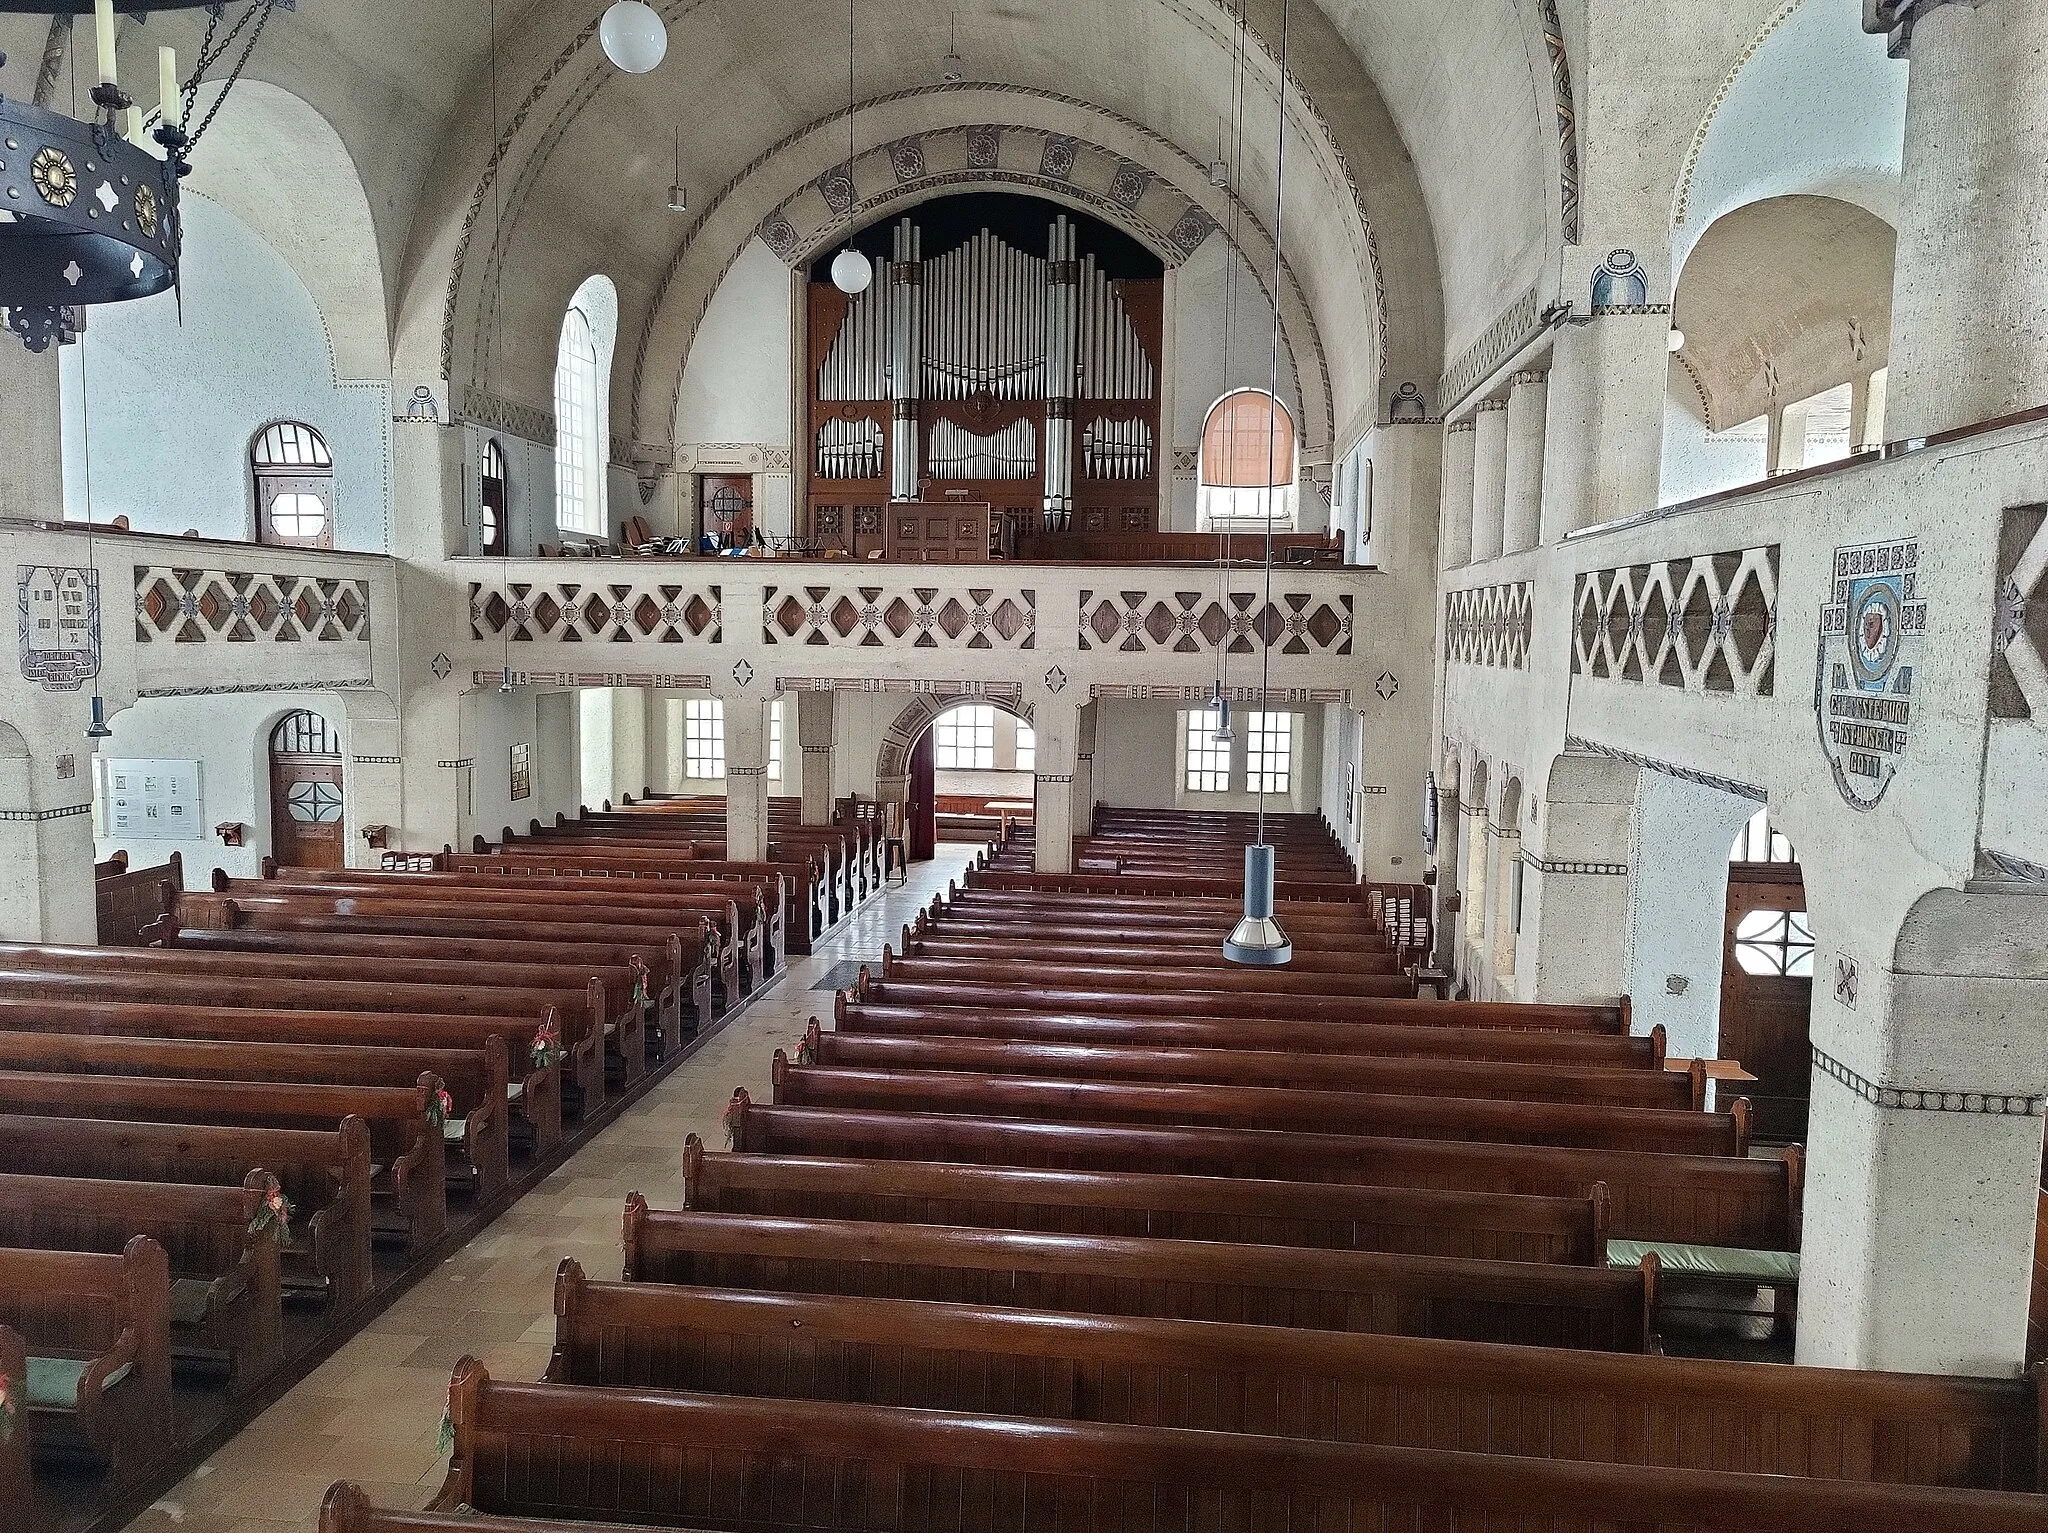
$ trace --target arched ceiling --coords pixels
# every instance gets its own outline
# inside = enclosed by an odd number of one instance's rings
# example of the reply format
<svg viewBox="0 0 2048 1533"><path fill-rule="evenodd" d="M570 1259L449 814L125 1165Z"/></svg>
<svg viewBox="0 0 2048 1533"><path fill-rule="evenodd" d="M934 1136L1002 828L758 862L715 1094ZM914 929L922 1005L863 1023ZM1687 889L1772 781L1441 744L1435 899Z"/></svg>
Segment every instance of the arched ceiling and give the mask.
<svg viewBox="0 0 2048 1533"><path fill-rule="evenodd" d="M439 376L451 280L459 283L451 357L503 335L481 378L505 397L544 410L556 307L586 274L606 270L622 296L621 359L631 357L689 225L665 210L681 125L683 179L701 208L765 155L844 110L846 10L840 0L656 0L671 26L669 58L649 77L624 77L604 61L593 36L606 0L498 0L494 114L488 0L393 6L386 0L323 0L277 16L249 72L299 96L335 128L361 176L376 231L401 383ZM1432 387L1445 362L1536 277L1558 216L1557 122L1542 38L1542 0L1291 0L1287 263L1293 285L1329 339L1334 429L1345 441L1383 413L1386 394L1404 379ZM1233 11L1225 0L965 0L956 10L969 83L1067 101L1072 123L1117 124L1154 147L1135 161L1199 198L1212 194L1201 174L1233 101ZM900 100L935 83L956 6L929 0L858 0L857 93L865 101ZM1239 191L1245 209L1270 222L1274 201L1275 66L1282 0L1248 0L1252 34ZM123 33L128 78L151 77L155 43L196 43L192 13L165 13ZM27 93L41 49L40 18L0 18L0 44L16 55L0 74L0 90ZM894 135L949 121L934 93L874 126ZM510 215L503 275L482 260L501 193ZM493 183L493 116L504 126L506 175ZM485 287L504 295L503 321L483 322ZM788 164L800 184L825 166Z"/></svg>
<svg viewBox="0 0 2048 1533"><path fill-rule="evenodd" d="M1895 236L1893 228L1861 207L1835 198L1795 195L1748 204L1716 221L1693 247L1677 292L1672 323L1686 336L1680 359L1700 390L1706 425L1721 432L1880 369L1887 364L1891 325Z"/></svg>

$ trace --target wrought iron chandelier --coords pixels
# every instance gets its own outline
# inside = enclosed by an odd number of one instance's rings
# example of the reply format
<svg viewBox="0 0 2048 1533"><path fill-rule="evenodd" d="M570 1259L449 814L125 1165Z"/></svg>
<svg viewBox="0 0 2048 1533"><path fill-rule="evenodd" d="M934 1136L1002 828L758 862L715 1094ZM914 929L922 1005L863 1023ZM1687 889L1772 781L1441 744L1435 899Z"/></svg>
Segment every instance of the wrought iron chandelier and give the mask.
<svg viewBox="0 0 2048 1533"><path fill-rule="evenodd" d="M49 15L54 23L35 102L0 97L0 302L8 328L34 353L75 334L79 309L151 296L178 285L181 242L179 182L191 169L190 155L239 78L274 9L295 10L296 0L0 0L0 13ZM204 39L189 77L180 82L172 49L158 48L160 104L153 136L161 156L145 146L143 111L119 83L115 46L117 15L200 9L209 13ZM47 106L69 20L85 12L93 15L98 67L90 117L80 120ZM192 122L201 80L233 53L225 85L200 121Z"/></svg>

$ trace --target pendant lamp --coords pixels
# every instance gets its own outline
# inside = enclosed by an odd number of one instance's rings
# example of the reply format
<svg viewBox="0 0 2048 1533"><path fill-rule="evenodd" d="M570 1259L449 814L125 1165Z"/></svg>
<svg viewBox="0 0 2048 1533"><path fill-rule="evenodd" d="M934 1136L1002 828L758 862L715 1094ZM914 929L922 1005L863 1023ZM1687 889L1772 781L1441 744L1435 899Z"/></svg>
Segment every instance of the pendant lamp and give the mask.
<svg viewBox="0 0 2048 1533"><path fill-rule="evenodd" d="M872 285L873 267L868 257L858 249L848 246L835 256L831 266L832 281L840 291L850 296L864 292Z"/></svg>
<svg viewBox="0 0 2048 1533"><path fill-rule="evenodd" d="M1292 942L1275 917L1275 855L1273 846L1261 844L1246 847L1244 915L1223 944L1226 958L1235 963L1259 966L1286 965L1292 958Z"/></svg>
<svg viewBox="0 0 2048 1533"><path fill-rule="evenodd" d="M848 0L848 154L846 164L848 187L848 233L852 232L853 213L857 200L853 187L857 98L855 88L856 13L854 0ZM874 273L872 263L866 255L850 243L834 257L830 270L831 279L838 290L850 297L864 293L872 284Z"/></svg>
<svg viewBox="0 0 2048 1533"><path fill-rule="evenodd" d="M666 28L659 14L642 0L615 0L602 17L599 30L601 46L608 59L623 72L638 74L649 73L664 60L668 44Z"/></svg>

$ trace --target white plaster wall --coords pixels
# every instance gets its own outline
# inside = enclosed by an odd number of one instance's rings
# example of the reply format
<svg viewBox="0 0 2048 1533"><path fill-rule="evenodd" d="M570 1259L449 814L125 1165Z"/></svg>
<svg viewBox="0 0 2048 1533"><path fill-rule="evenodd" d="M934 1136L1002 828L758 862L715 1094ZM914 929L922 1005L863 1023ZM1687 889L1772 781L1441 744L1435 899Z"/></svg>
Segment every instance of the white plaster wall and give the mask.
<svg viewBox="0 0 2048 1533"><path fill-rule="evenodd" d="M792 308L794 288L790 269L758 237L749 241L721 282L699 328L682 379L675 410L676 438L679 444L746 443L788 446L792 441Z"/></svg>
<svg viewBox="0 0 2048 1533"><path fill-rule="evenodd" d="M1722 433L1712 433L1699 414L1699 402L1684 368L1674 359L1666 398L1660 493L1660 504L1671 505L1760 481L1768 477L1768 423L1762 417Z"/></svg>
<svg viewBox="0 0 2048 1533"><path fill-rule="evenodd" d="M508 695L492 690L469 695L473 732L464 743L473 763L469 770L472 817L478 832L494 840L505 826L524 834L531 819L551 823L556 807L548 803L543 787L547 770L540 738L539 709L543 696L532 689L521 688ZM514 802L510 797L511 746L527 744L533 791L529 797Z"/></svg>
<svg viewBox="0 0 2048 1533"><path fill-rule="evenodd" d="M1224 393L1243 387L1271 389L1273 308L1259 279L1238 249L1219 235L1211 235L1175 273L1171 286L1172 310L1171 446L1198 449L1209 409ZM1283 339L1280 356L1278 397L1300 422L1300 395L1293 357Z"/></svg>
<svg viewBox="0 0 2048 1533"><path fill-rule="evenodd" d="M1179 720L1184 705L1170 701L1098 701L1094 781L1097 801L1119 807L1170 808L1223 812L1254 811L1260 806L1258 796L1243 792L1189 794L1183 790L1185 776ZM1264 798L1269 813L1313 813L1321 806L1324 756L1322 708L1296 709L1290 793ZM1232 783L1244 781L1247 740L1241 710L1233 708L1236 737L1232 750Z"/></svg>
<svg viewBox="0 0 2048 1533"><path fill-rule="evenodd" d="M183 290L140 301L96 307L81 345L61 349L66 518L103 523L125 514L135 530L252 540L256 518L249 451L262 428L283 418L309 423L326 439L335 464L335 547L380 553L390 547L392 507L391 394L388 380L337 380L328 333L314 299L281 255L235 216L199 195L184 199Z"/></svg>
<svg viewBox="0 0 2048 1533"><path fill-rule="evenodd" d="M686 771L686 701L692 698L704 698L713 695L703 691L661 689L648 692L646 749L651 786L659 792L707 797L725 797L729 780L689 777ZM768 778L768 791L772 798L801 797L803 755L796 737L796 701L792 698L781 699L784 732L780 774ZM728 743L728 760L732 753Z"/></svg>
<svg viewBox="0 0 2048 1533"><path fill-rule="evenodd" d="M1863 32L1861 0L1801 0L1743 68L1713 116L1692 175L1683 218L1673 230L1673 271L1680 271L1694 245L1718 217L1749 202L1794 193L1827 195L1850 201L1895 225L1905 125L1908 63L1887 58L1886 38Z"/></svg>
<svg viewBox="0 0 2048 1533"><path fill-rule="evenodd" d="M1736 834L1759 807L1752 801L1653 771L1639 773L1629 861L1631 877L1625 967L1636 1032L1644 1033L1657 1024L1666 1026L1670 1052L1676 1057L1719 1058L1720 987L1729 851Z"/></svg>
<svg viewBox="0 0 2048 1533"><path fill-rule="evenodd" d="M262 859L272 852L268 741L272 728L287 714L304 708L326 717L347 752L348 738L342 702L332 694L304 692L143 699L109 719L112 736L98 745L103 760L157 759L200 762L201 838L189 841L131 840L95 836L95 857L102 860L125 847L133 867L160 864L175 850L182 857L187 888L205 889L215 867L237 877L257 877ZM236 821L247 827L242 848L228 848L212 832L216 824ZM80 750L80 772L93 773L93 759ZM343 775L344 797L350 793L350 772L345 760Z"/></svg>

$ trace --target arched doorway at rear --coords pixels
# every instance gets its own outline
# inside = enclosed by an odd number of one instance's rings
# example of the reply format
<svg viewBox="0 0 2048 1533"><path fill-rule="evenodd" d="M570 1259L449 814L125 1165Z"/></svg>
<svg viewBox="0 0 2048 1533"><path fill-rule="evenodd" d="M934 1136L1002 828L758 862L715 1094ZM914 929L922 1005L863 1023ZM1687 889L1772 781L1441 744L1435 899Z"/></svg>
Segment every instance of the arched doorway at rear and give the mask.
<svg viewBox="0 0 2048 1533"><path fill-rule="evenodd" d="M913 862L934 857L943 823L952 837L969 840L994 840L1006 813L1013 821L1034 819L1036 740L1028 714L1006 698L984 696L941 697L920 694L898 716L884 736L876 764L877 799L900 804L909 857Z"/></svg>
<svg viewBox="0 0 2048 1533"><path fill-rule="evenodd" d="M272 856L280 865L311 868L341 868L345 862L343 834L343 762L339 734L324 716L306 709L287 714L272 730L269 741L269 767L272 825Z"/></svg>

